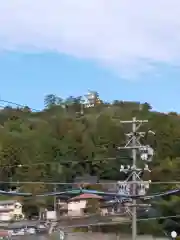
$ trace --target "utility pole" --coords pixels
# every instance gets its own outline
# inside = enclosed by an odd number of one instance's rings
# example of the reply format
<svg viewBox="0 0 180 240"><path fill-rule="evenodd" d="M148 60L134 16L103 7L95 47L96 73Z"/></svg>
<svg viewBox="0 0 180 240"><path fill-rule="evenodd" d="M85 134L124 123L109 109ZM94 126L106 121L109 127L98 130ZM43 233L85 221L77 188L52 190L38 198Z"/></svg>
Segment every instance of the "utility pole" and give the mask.
<svg viewBox="0 0 180 240"><path fill-rule="evenodd" d="M54 199L54 210L56 213L57 215L57 198L55 194ZM54 185L54 192L58 191L57 190L57 187L55 183Z"/></svg>
<svg viewBox="0 0 180 240"><path fill-rule="evenodd" d="M147 133L145 132L138 132L138 131L142 124L147 123L148 123L148 120L137 120L135 116L133 119L129 121L121 121L121 123L126 124L131 124L132 126L132 130L131 132L126 134L127 138L127 142L125 146L124 147L120 147L117 149L127 149L132 150L132 158L133 162L131 167L129 166L125 169L123 165L121 165L120 173L121 172L130 173L130 174L127 179L123 184L128 182L131 177L132 179L132 194L135 195L145 195L146 193L146 188L144 183L141 179L140 174L146 170L150 172L150 171L147 164L146 163L144 169L141 169L137 168L137 152L140 156L141 160L148 162L152 162L152 157L154 153L152 148L150 146L146 145L147 146L141 145L140 141L139 141L141 137L145 137ZM132 202L132 240L136 240L137 234L137 203L135 199L133 199ZM147 132L152 133L155 135L155 133L151 131ZM141 191L137 192L138 188Z"/></svg>
<svg viewBox="0 0 180 240"><path fill-rule="evenodd" d="M132 149L133 165L133 170L132 179L134 183L133 184L133 195L136 195L136 183L137 179L136 174L136 163L137 151L136 153L137 149L135 148L136 146L136 118L133 118L132 127L132 134L133 132L132 140ZM132 240L136 240L137 232L137 213L136 204L136 200L133 199L132 217Z"/></svg>

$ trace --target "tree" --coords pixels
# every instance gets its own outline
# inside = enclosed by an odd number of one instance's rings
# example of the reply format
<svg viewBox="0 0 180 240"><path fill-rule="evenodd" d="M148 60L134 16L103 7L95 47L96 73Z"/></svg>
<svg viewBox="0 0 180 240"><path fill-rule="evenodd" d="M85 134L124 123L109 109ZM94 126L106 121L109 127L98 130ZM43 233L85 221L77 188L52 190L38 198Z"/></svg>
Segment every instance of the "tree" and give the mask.
<svg viewBox="0 0 180 240"><path fill-rule="evenodd" d="M57 95L51 94L49 94L45 96L44 103L46 108L51 108L57 105L62 105L63 101L63 99L59 97L55 96Z"/></svg>
<svg viewBox="0 0 180 240"><path fill-rule="evenodd" d="M126 101L116 100L111 104L104 103L99 97L98 93L95 91L96 101L92 107L84 109L84 115L77 115L82 106L81 96L71 96L64 100L53 94L47 95L44 100L45 105L45 109L39 112L33 112L28 106L19 108L6 107L0 111L0 164L1 168L0 181L38 181L36 185L17 184L18 188L27 192L32 192L36 193L41 192L54 191L48 185L41 183L46 181L65 182L72 182L75 176L87 174L96 175L100 178L111 180L120 180L125 178L119 172L120 165L131 161L129 152L121 152L117 150L117 146L124 145L124 134L129 127L126 129L121 125L120 120L127 120L136 115L138 118L149 119L149 123L145 127L145 131L151 128L156 132L156 136L144 140L144 144L149 143L154 148L156 152L154 160L151 164L153 171L151 175L151 181L180 181L180 118L179 114L172 113L166 114L153 111L148 103L130 102ZM180 211L179 207L180 199L175 197L167 199L161 199L155 203L156 208L160 208L164 216L169 214L176 215ZM178 187L174 185L164 185L156 184L151 187L152 191L159 192ZM47 204L54 201L44 198L43 200L33 202L36 208ZM12 187L9 183L2 183L1 188L6 190ZM176 218L175 222L180 225L180 221ZM61 108L64 104L68 107L65 109ZM107 160L107 158L114 158L114 160ZM26 202L27 207L30 203Z"/></svg>

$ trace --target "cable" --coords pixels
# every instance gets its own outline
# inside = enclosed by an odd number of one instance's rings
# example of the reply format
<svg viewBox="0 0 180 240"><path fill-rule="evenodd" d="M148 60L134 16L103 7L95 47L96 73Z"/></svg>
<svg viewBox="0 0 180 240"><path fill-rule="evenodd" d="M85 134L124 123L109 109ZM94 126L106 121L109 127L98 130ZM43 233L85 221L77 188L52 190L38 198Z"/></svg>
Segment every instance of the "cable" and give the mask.
<svg viewBox="0 0 180 240"><path fill-rule="evenodd" d="M60 229L64 229L64 230L68 228L79 228L95 226L105 226L109 225L124 224L129 224L131 223L131 219L127 219L126 221L124 218L122 222L117 221L105 222L98 222L98 221L94 223L90 224L81 224L65 225L59 226ZM152 220L168 219L171 218L180 218L180 215L169 215L167 216L156 217L144 218L138 218L137 220L138 222ZM61 221L63 222L63 219L60 219L58 220L51 220L50 223L61 223ZM43 224L47 223L47 220L40 220L39 223ZM32 225L34 223L36 226L38 223L38 221L34 221L30 221ZM118 215L120 217L123 216L126 218L123 213L122 215ZM109 216L109 217L113 218L114 216L113 215ZM105 219L107 217L105 216L101 216ZM69 218L67 216L64 220ZM80 217L77 219L83 219L82 217L80 218ZM25 225L25 223L21 224L24 225ZM73 220L72 216L71 219L72 220ZM22 221L18 221L16 222L20 222ZM117 217L117 215L116 215L115 217Z"/></svg>
<svg viewBox="0 0 180 240"><path fill-rule="evenodd" d="M137 221L143 221L151 220L155 220L159 219L157 220L163 219L176 218L180 218L180 214L176 215L174 215L164 216L158 217L144 218L137 219Z"/></svg>
<svg viewBox="0 0 180 240"><path fill-rule="evenodd" d="M1 99L0 98L0 102L2 102L6 104L13 105L15 105L22 108L27 107L29 106L25 105L24 105L9 101ZM40 112L41 111L33 108L31 108L30 107L28 108L36 112ZM4 108L8 106L0 105L0 107L3 107Z"/></svg>
<svg viewBox="0 0 180 240"><path fill-rule="evenodd" d="M110 158L101 158L93 159L89 160L91 159L79 160L64 160L57 162L48 162L50 163L41 162L26 164L6 165L8 164L4 165L0 165L0 167L8 168L17 167L21 168L22 167L27 167L42 165L44 166L49 165L57 165L73 163L77 163L92 162L100 162L105 161L116 160L127 159L124 157L120 158L112 157Z"/></svg>
<svg viewBox="0 0 180 240"><path fill-rule="evenodd" d="M58 182L42 181L20 181L16 180L18 181L0 181L0 183L19 184L36 184L53 185L75 185L79 184L80 185L87 184L91 184L90 182ZM124 184L124 181L116 181L112 182L100 182L94 183L91 185L110 185L115 184L119 185L120 184ZM165 184L170 185L180 184L180 182L179 181L171 182L155 182L143 181L144 183L149 182L149 184L160 185L162 184L167 185ZM135 183L137 182L131 181L129 181L128 184L131 183ZM111 181L110 179L109 181ZM139 184L139 181L138 182Z"/></svg>
<svg viewBox="0 0 180 240"><path fill-rule="evenodd" d="M66 234L70 234L70 236L76 236L78 233L78 238L80 233L85 234L87 233L79 232L73 232L68 229L74 228L78 228L91 227L95 226L95 227L115 225L130 224L131 224L131 220L130 219L125 221L125 220L121 222L117 221L105 222L97 222L89 224L79 224L67 225L67 226L63 224L64 225L58 226L58 229L52 233L57 233L61 230L62 231ZM137 222L153 220L165 219L174 218L180 218L180 215L174 215L170 216L170 215L168 216L157 217L147 218L141 218L137 219ZM10 223L9 226L5 227L7 229L16 229L17 227L13 227ZM63 220L53 220L49 223L59 223ZM42 224L47 224L47 220L40 220L39 223ZM27 223L22 223L22 226L17 226L19 227L18 228L22 228L27 225L25 224ZM34 226L37 226L38 222L36 220L34 223ZM33 221L31 221L31 226L33 225Z"/></svg>
<svg viewBox="0 0 180 240"><path fill-rule="evenodd" d="M154 185L162 184L166 184L164 185L169 184L173 184L171 185L176 184L180 184L180 181L171 181L163 182L159 181L161 182L157 181L153 181L155 182L151 182L150 184L156 184Z"/></svg>
<svg viewBox="0 0 180 240"><path fill-rule="evenodd" d="M102 226L109 225L124 224L130 224L131 222L131 220L126 220L128 221L119 222L111 221L113 222L105 223L102 222L89 224L79 225L81 224L77 225L69 225L64 228L75 228L94 226ZM180 215L172 215L167 216L158 217L146 218L139 218L138 217L137 222L145 221L154 220L166 219L173 218L180 218Z"/></svg>
<svg viewBox="0 0 180 240"><path fill-rule="evenodd" d="M117 192L111 193L113 192L108 192L93 190L91 190L79 188L80 189L75 189L58 192L59 191L53 192L49 192L41 194L24 193L20 192L16 192L12 191L8 192L6 191L0 190L0 195L13 196L18 196L35 198L53 196L57 196L70 195L89 194L94 194L100 196L106 197L110 197L113 199L121 200L122 198L129 199L133 199L148 200L160 197L175 195L179 194L180 193L180 189L176 189L164 192L157 193L150 195L138 195L122 194Z"/></svg>
<svg viewBox="0 0 180 240"><path fill-rule="evenodd" d="M139 221L157 220L163 219L176 218L180 218L180 215L169 215L167 216L154 217L146 218L137 218L137 221L141 222ZM130 220L125 221L120 223L120 222L117 222L117 225L119 223L119 224L126 223L130 223ZM99 224L97 223L93 225L95 225L95 226ZM54 222L59 222L60 220L59 221L57 220ZM74 227L74 225L72 226L67 226L70 227ZM115 217L120 216L122 215L118 215ZM112 222L113 224L116 223L116 222ZM114 215L110 216L113 217L113 216ZM106 222L105 224L107 224Z"/></svg>

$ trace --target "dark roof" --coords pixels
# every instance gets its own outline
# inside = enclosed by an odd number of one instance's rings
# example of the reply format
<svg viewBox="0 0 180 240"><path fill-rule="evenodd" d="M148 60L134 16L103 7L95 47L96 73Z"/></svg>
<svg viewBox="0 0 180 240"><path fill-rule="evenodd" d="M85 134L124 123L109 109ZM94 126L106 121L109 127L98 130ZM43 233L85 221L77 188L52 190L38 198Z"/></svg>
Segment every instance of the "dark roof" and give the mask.
<svg viewBox="0 0 180 240"><path fill-rule="evenodd" d="M17 202L16 200L3 200L5 201L0 201L0 205L13 204Z"/></svg>

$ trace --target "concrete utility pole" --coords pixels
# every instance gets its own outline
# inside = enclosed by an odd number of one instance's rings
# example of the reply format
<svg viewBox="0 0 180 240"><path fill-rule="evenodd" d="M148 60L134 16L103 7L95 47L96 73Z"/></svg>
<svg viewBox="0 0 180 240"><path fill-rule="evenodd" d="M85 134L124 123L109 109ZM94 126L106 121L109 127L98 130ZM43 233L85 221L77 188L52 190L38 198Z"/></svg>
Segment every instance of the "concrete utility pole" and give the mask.
<svg viewBox="0 0 180 240"><path fill-rule="evenodd" d="M55 194L54 199L54 210L56 213L57 215L57 198ZM53 189L55 193L57 191L57 187L55 183L54 185L54 188Z"/></svg>
<svg viewBox="0 0 180 240"><path fill-rule="evenodd" d="M143 189L141 189L141 196L146 194L145 190L145 182L142 181L140 175L144 170L150 171L147 164L145 164L145 168L141 169L137 168L137 162L136 164L137 156L137 152L140 156L141 160L148 162L152 162L152 157L154 153L152 148L149 146L145 146L141 145L140 141L139 141L141 137L145 137L147 133L143 132L138 132L138 131L142 124L147 123L148 123L148 120L138 120L134 117L131 121L121 121L121 123L126 124L131 124L132 126L132 132L126 134L127 138L127 142L125 146L124 147L120 147L117 149L128 149L132 150L132 155L133 163L131 167L129 165L127 169L125 169L122 165L120 171L126 173L130 172L130 174L125 182L126 184L132 176L132 194L135 195L140 194L140 193L137 193L137 186L143 187ZM135 199L133 199L132 204L132 240L136 240L137 234L137 204ZM155 133L151 131L147 132L152 133L155 135Z"/></svg>

